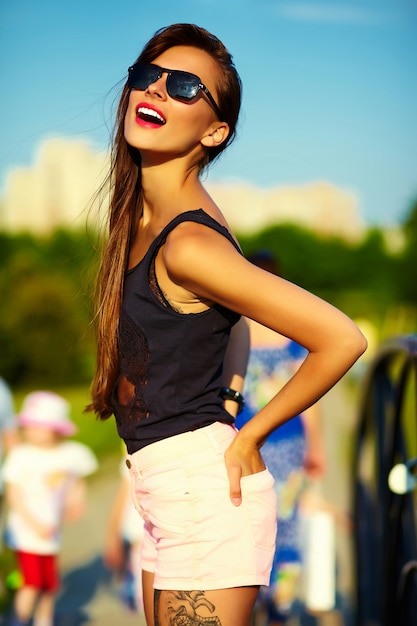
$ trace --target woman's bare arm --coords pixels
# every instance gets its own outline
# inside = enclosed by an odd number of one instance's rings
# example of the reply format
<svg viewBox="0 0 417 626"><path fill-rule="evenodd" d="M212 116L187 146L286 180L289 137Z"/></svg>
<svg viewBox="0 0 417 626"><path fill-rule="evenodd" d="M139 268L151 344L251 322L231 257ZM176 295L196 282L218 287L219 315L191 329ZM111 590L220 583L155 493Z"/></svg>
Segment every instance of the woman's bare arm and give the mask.
<svg viewBox="0 0 417 626"><path fill-rule="evenodd" d="M359 329L346 315L328 303L301 288L250 263L239 254L228 240L209 228L193 223L184 223L173 231L167 240L164 257L168 275L175 285L181 286L185 294L189 293L190 300L198 298L220 304L256 321L304 346L308 351L308 355L299 369L283 388L242 428L225 456L230 478L232 499L237 505L240 501L240 477L263 469L263 462L258 451L270 433L283 423L304 411L326 393L348 370L366 349L366 341Z"/></svg>

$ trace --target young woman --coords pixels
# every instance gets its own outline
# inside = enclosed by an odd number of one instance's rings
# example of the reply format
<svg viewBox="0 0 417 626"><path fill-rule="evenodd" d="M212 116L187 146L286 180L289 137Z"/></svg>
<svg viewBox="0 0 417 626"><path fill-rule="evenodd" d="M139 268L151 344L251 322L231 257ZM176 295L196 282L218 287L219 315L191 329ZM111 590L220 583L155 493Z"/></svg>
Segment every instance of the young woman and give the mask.
<svg viewBox="0 0 417 626"><path fill-rule="evenodd" d="M274 551L276 508L273 480L259 452L268 434L315 402L333 386L365 350L366 342L354 323L335 308L296 286L246 261L225 219L200 182L200 174L234 139L240 106L241 84L230 54L215 36L192 24L174 24L155 33L131 68L119 102L112 157L109 235L101 266L97 309L98 331L98 360L92 391L94 411L104 420L114 413L119 433L127 446L135 503L146 524L142 553L145 613L148 625L171 626L179 624L237 626L248 625L259 586L267 584ZM251 318L306 347L309 355L287 385L237 433L232 415L221 402L240 400L239 388L228 388L241 380L246 366L246 332L240 316ZM229 336L232 340L224 368Z"/></svg>

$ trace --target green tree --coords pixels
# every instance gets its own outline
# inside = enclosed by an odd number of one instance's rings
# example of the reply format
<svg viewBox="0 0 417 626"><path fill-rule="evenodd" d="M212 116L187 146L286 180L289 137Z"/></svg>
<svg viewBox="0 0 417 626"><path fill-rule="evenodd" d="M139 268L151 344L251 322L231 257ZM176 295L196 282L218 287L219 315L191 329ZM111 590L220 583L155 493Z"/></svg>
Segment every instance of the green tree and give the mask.
<svg viewBox="0 0 417 626"><path fill-rule="evenodd" d="M94 338L91 326L91 308L86 275L92 263L93 249L86 235L59 232L45 239L28 235L8 236L1 234L1 246L0 290L2 297L0 301L0 371L11 384L57 384L87 381L91 378L94 349Z"/></svg>
<svg viewBox="0 0 417 626"><path fill-rule="evenodd" d="M417 307L417 280L416 276L417 260L417 198L410 208L408 215L404 224L404 232L406 239L406 243L401 265L400 279L402 290L402 294L405 300Z"/></svg>

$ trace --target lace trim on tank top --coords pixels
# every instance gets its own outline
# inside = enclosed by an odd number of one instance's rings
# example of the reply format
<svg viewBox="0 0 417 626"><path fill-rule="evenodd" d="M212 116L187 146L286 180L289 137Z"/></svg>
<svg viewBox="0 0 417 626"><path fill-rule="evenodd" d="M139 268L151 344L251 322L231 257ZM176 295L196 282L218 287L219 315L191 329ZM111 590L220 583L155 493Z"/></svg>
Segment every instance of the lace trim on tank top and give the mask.
<svg viewBox="0 0 417 626"><path fill-rule="evenodd" d="M147 340L144 334L126 312L122 311L119 325L122 330L120 334L120 374L115 387L114 399L122 416L123 422L127 423L132 422L132 426L139 421L148 418L150 414L143 396L143 389L147 386L149 375L148 371L149 351ZM149 270L148 283L149 287L159 302L166 308L170 308L179 313L183 312L179 309L172 305L160 287L156 277L155 264L155 258L153 258Z"/></svg>
<svg viewBox="0 0 417 626"><path fill-rule="evenodd" d="M116 402L125 423L132 422L132 429L137 422L149 417L149 412L142 393L148 382L149 374L149 349L147 340L144 334L125 311L121 312L120 325L123 330L120 335L120 374L115 387L114 400Z"/></svg>
<svg viewBox="0 0 417 626"><path fill-rule="evenodd" d="M159 284L156 276L155 263L155 256L150 265L148 281L149 287L155 296L158 300L165 308L169 308L173 310L178 313L182 314L183 312L180 308L173 305L168 298L161 288Z"/></svg>

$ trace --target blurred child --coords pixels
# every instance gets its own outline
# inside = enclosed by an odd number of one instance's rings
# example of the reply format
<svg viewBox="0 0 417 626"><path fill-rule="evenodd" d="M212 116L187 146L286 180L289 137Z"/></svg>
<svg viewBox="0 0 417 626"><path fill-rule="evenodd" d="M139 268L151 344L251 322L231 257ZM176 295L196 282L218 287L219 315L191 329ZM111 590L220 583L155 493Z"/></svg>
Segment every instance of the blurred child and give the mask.
<svg viewBox="0 0 417 626"><path fill-rule="evenodd" d="M103 558L106 566L115 572L118 580L119 594L122 601L130 610L143 613L142 574L140 552L144 534L144 526L135 508L131 495L130 475L124 459L120 467L120 482L110 510Z"/></svg>
<svg viewBox="0 0 417 626"><path fill-rule="evenodd" d="M35 391L25 398L21 411L17 418L22 430L22 442L13 448L6 458L2 470L8 508L6 527L7 544L15 551L23 585L16 592L11 626L23 626L28 624L33 616L33 626L52 626L56 594L60 584L57 558L61 542L60 532L64 522L77 520L83 513L85 506L85 484L83 478L97 470L97 461L90 449L83 444L65 439L76 433L76 427L69 417L70 406L65 399L50 391Z"/></svg>

